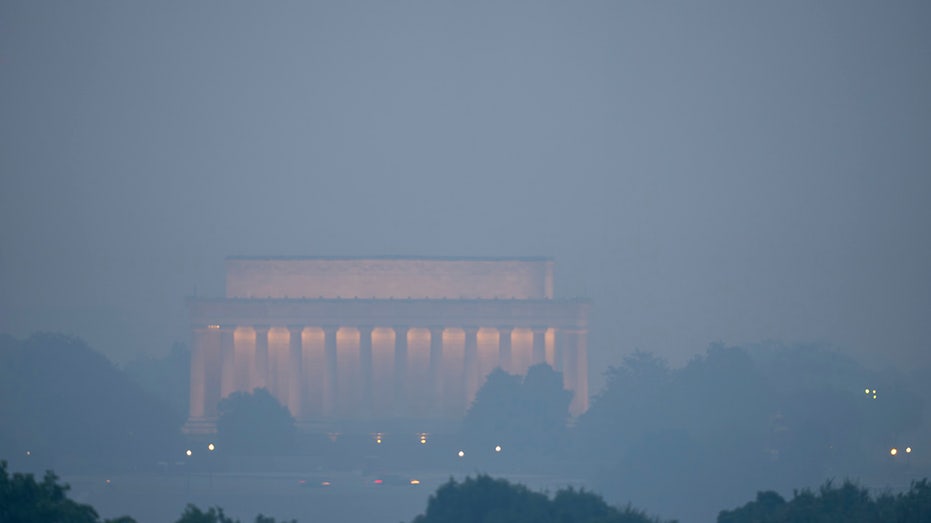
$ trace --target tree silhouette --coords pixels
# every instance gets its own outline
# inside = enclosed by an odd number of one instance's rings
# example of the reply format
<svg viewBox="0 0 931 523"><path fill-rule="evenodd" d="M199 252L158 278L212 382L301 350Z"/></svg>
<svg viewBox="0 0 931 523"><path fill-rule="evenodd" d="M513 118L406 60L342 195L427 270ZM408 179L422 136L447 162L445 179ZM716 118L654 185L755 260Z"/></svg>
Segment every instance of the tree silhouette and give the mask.
<svg viewBox="0 0 931 523"><path fill-rule="evenodd" d="M829 480L816 492L806 489L795 491L792 499L788 502L773 491L759 492L755 500L735 509L721 511L717 519L718 523L789 523L801 521L816 523L828 523L842 521L846 523L907 523L931 521L931 485L924 479L913 483L908 491L894 495L885 493L873 499L867 489L848 481L836 488Z"/></svg>
<svg viewBox="0 0 931 523"><path fill-rule="evenodd" d="M413 523L612 523L655 523L661 521L629 507L622 510L610 506L600 497L592 493L570 489L557 491L553 499L542 493L532 491L522 485L512 484L505 480L492 478L486 475L481 475L475 478L468 477L461 483L451 480L439 488L429 499L426 512L414 518Z"/></svg>
<svg viewBox="0 0 931 523"><path fill-rule="evenodd" d="M0 453L12 457L21 457L29 450L34 466L71 470L75 468L131 468L151 466L180 446L180 420L169 409L145 393L105 358L79 339L59 334L37 333L22 342L6 337L0 345L0 433Z"/></svg>
<svg viewBox="0 0 931 523"><path fill-rule="evenodd" d="M37 482L32 474L8 473L6 461L0 461L0 522L7 523L63 522L74 523L100 523L100 519L96 511L92 506L75 502L67 497L70 486L58 482L58 478L53 472L48 471L41 482ZM134 519L124 516L113 520L104 520L108 523L134 523Z"/></svg>
<svg viewBox="0 0 931 523"><path fill-rule="evenodd" d="M226 452L235 454L260 455L285 454L292 451L296 432L293 419L288 409L270 394L267 389L259 388L250 393L241 391L234 393L219 403L219 417L217 423L218 438Z"/></svg>
<svg viewBox="0 0 931 523"><path fill-rule="evenodd" d="M205 511L192 504L188 504L181 517L176 523L240 523L239 520L226 516L222 508L216 507L212 507ZM277 523L274 518L265 516L258 514L253 522L258 523ZM289 523L283 519L281 523ZM295 519L290 522L296 523Z"/></svg>
<svg viewBox="0 0 931 523"><path fill-rule="evenodd" d="M537 457L557 454L565 449L567 440L567 425L571 394L563 388L562 374L553 370L550 366L544 363L530 367L525 377L509 374L498 368L491 372L464 419L462 432L465 440L471 444L491 448L499 444L507 446L509 455L515 456L532 454Z"/></svg>

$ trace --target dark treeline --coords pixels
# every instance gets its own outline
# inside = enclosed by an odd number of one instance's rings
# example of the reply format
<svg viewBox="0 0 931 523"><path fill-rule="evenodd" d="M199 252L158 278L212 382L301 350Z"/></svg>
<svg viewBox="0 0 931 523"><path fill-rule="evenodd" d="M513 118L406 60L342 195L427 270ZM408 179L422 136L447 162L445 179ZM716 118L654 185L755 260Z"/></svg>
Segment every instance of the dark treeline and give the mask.
<svg viewBox="0 0 931 523"><path fill-rule="evenodd" d="M8 473L6 461L0 460L0 523L28 523L51 522L82 523L136 523L131 516L122 516L112 519L102 519L93 506L77 502L68 497L69 485L61 482L52 471L47 471L40 482L30 473ZM176 523L239 523L239 521L226 516L221 508L201 509L193 505L188 505ZM276 519L259 514L255 519L255 523L275 523Z"/></svg>
<svg viewBox="0 0 931 523"><path fill-rule="evenodd" d="M484 474L474 478L466 478L462 483L451 480L442 486L430 497L425 513L416 517L412 523L490 523L497 522L520 523L663 523L660 519L649 517L643 512L628 506L622 509L610 506L599 496L590 492L571 489L559 490L551 497L543 493L532 491L521 485L512 484L502 479L494 479Z"/></svg>
<svg viewBox="0 0 931 523"><path fill-rule="evenodd" d="M184 418L166 405L145 392L122 371L79 339L58 334L40 333L21 341L8 336L0 336L0 421L0 457L33 470L52 468L73 471L143 469L152 467L182 445L179 430Z"/></svg>
<svg viewBox="0 0 931 523"><path fill-rule="evenodd" d="M610 505L599 495L582 490L563 489L550 496L504 480L480 475L460 482L451 479L430 496L425 512L413 519L411 523L664 523L660 520L628 505L621 509ZM759 492L754 500L733 510L721 510L717 518L718 523L791 523L802 521L814 523L843 521L849 523L909 523L927 521L931 516L931 487L926 480L912 483L910 490L895 495L886 493L874 498L867 490L847 481L837 488L827 482L816 492L806 489L796 492L789 502L773 491ZM123 516L112 519L101 519L94 507L71 500L68 496L69 486L60 482L54 473L48 471L40 482L32 474L8 473L6 462L0 460L0 521L7 523L32 523L38 521L66 521L70 523L136 523L131 516ZM204 510L189 504L175 523L240 523L217 506ZM275 523L276 519L258 514L254 523Z"/></svg>
<svg viewBox="0 0 931 523"><path fill-rule="evenodd" d="M927 474L927 461L903 450L930 440L923 417L922 380L912 380L894 371L872 372L833 351L811 346L767 346L748 349L715 345L680 369L672 369L661 359L640 351L607 372L605 388L594 398L590 409L567 431L566 402L557 379L535 379L535 368L524 379L499 372L491 374L466 417L462 431L474 439L496 440L511 450L522 470L577 474L614 503L631 502L650 511L688 521L710 521L722 507L737 505L758 491L773 490L788 492L795 487L816 486L832 478L852 478L875 488L905 488L910 480ZM535 381L532 395L522 390ZM889 455L892 447L904 449L895 456Z"/></svg>
<svg viewBox="0 0 931 523"><path fill-rule="evenodd" d="M568 414L570 394L562 388L562 375L545 364L531 367L524 377L492 371L462 422L460 433L448 436L468 456L447 472L535 473L577 479L616 505L632 504L653 513L686 521L711 521L723 507L736 507L759 492L790 493L796 488L816 487L831 479L852 479L873 490L903 491L913 479L929 475L924 442L931 441L923 414L929 385L920 368L912 374L870 371L834 351L808 346L713 347L678 370L648 353L636 352L607 372L604 388L594 397L589 411L574 421ZM167 359L139 361L123 372L79 340L56 334L38 334L24 340L0 336L0 457L22 470L144 470L163 459L176 460L184 446L179 429L184 420L184 402L171 387L179 372L186 377L186 352L177 347ZM332 467L376 452L367 446L363 453L347 438L334 443L322 435L311 446L309 437L298 435L287 409L262 389L249 393L237 393L221 402L217 436L225 456L309 451ZM416 467L449 466L436 435L424 446L411 440L409 452L386 443L377 449L410 466L413 454L423 455ZM168 382L159 394L159 376ZM358 444L373 445L366 434Z"/></svg>
<svg viewBox="0 0 931 523"><path fill-rule="evenodd" d="M788 501L774 491L759 492L755 500L737 509L720 511L717 519L718 523L792 523L799 522L826 523L840 521L847 523L906 523L925 522L931 520L931 488L926 479L912 483L908 491L896 494L886 493L873 497L869 490L847 480L839 487L835 487L829 481L816 491L809 489L794 492L793 497Z"/></svg>

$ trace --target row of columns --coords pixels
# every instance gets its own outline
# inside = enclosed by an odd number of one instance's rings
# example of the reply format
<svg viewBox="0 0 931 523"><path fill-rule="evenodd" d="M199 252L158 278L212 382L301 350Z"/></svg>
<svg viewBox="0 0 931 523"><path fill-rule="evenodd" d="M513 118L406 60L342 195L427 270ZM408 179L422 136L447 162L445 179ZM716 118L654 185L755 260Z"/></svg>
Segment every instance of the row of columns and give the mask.
<svg viewBox="0 0 931 523"><path fill-rule="evenodd" d="M234 337L234 325L211 325L195 328L191 367L191 392L190 413L192 419L208 419L217 416L215 407L219 401L236 391L262 387L269 388L297 419L303 419L307 413L304 404L307 382L305 370L303 339L304 325L288 325L287 369L273 369L269 366L269 325L254 325L255 339L253 357L238 351ZM564 372L564 385L575 392L572 408L574 415L587 409L587 368L584 330L560 329L553 344L552 366ZM322 326L324 355L323 392L323 416L344 417L347 413L339 411L340 365L337 337L340 326ZM359 361L362 415L371 415L375 407L372 326L352 326L359 332ZM478 326L461 327L465 334L462 370L463 408L470 403L481 384L482 378L478 350ZM396 406L405 404L409 375L408 334L412 326L394 326L393 396ZM442 398L444 357L443 333L446 327L429 327L430 336L428 378L434 413L439 414L437 398ZM514 327L498 326L498 366L513 373L512 334ZM532 335L531 365L546 362L546 326L530 327ZM286 390L279 385L282 381L287 383Z"/></svg>

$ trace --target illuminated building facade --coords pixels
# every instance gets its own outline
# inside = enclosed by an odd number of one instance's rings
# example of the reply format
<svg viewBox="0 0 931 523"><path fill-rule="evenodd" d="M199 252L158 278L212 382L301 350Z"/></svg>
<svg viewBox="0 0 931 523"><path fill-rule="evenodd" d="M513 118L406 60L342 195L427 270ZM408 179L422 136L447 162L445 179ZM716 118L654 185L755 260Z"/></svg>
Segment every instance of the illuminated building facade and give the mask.
<svg viewBox="0 0 931 523"><path fill-rule="evenodd" d="M192 338L189 434L214 430L218 402L233 392L265 387L287 407L298 422L308 426L350 420L409 419L453 419L463 415L487 375L495 367L523 375L531 364L546 362L564 375L564 386L573 393L571 412L576 415L588 409L588 393L586 341L589 304L586 300L556 300L553 295L553 261L545 258L453 258L389 257L355 258L232 257L226 260L226 298L189 298Z"/></svg>

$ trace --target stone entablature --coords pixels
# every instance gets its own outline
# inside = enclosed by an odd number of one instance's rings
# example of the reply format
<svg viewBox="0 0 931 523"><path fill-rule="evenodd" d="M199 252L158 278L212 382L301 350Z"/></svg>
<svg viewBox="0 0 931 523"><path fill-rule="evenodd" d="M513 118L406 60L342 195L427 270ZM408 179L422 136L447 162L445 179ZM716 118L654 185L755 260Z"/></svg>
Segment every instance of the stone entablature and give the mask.
<svg viewBox="0 0 931 523"><path fill-rule="evenodd" d="M188 303L193 325L225 324L246 325L275 323L281 325L305 324L353 326L364 325L447 325L456 326L469 325L494 327L505 323L513 327L532 327L541 325L558 328L587 329L587 319L590 303L586 300L420 300L394 299L382 300L366 299L191 299Z"/></svg>
<svg viewBox="0 0 931 523"><path fill-rule="evenodd" d="M232 257L227 259L227 298L311 298L440 299L553 299L553 261L545 258L406 258L384 257L360 258L275 258Z"/></svg>

